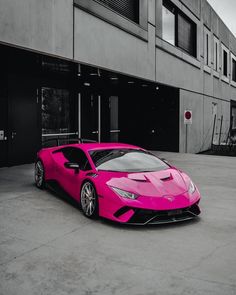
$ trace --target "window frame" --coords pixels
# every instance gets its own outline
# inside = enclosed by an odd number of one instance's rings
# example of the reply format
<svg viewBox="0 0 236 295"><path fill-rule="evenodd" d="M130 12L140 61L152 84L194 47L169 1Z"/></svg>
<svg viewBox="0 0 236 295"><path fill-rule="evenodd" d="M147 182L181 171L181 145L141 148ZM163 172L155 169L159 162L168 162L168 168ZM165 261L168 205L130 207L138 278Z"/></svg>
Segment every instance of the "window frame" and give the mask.
<svg viewBox="0 0 236 295"><path fill-rule="evenodd" d="M166 42L172 45L173 46L177 46L177 38L178 40L177 32L176 28L177 24L176 9L173 7L171 7L169 2L164 2L163 0L162 11L162 39ZM163 8L167 9L168 11L174 15L174 44L173 44L165 39L163 37ZM174 11L171 11L172 10Z"/></svg>
<svg viewBox="0 0 236 295"><path fill-rule="evenodd" d="M175 45L174 45L163 38L163 26L162 29L162 40L175 47L194 58L197 58L197 23L193 20L170 1L168 0L163 0L162 7L164 6L167 9L172 13L174 14L175 18L175 29L174 27L175 33L175 42L174 40ZM179 45L179 16L182 17L187 23L188 21L191 26L191 32L193 32L193 40L194 42L193 47L193 51L191 52L185 49ZM162 20L162 27L163 25L163 18Z"/></svg>
<svg viewBox="0 0 236 295"><path fill-rule="evenodd" d="M213 69L215 74L219 75L220 69L220 43L219 39L215 36L213 36L213 48L214 46L213 51ZM217 51L216 53L216 49L217 47Z"/></svg>
<svg viewBox="0 0 236 295"><path fill-rule="evenodd" d="M138 4L136 8L138 10L134 12L136 14L137 12L136 18L137 16L137 19L133 19L129 17L123 13L119 10L118 10L112 5L110 5L109 1L97 0L92 0L98 3L103 6L104 6L108 9L109 9L117 14L118 14L122 17L123 17L132 22L136 24L136 25L140 25L140 0L138 0Z"/></svg>
<svg viewBox="0 0 236 295"><path fill-rule="evenodd" d="M208 28L204 26L204 63L207 67L211 68L212 64L212 56L211 52L212 48L211 36L211 32Z"/></svg>
<svg viewBox="0 0 236 295"><path fill-rule="evenodd" d="M177 46L186 53L195 58L197 58L197 24L181 11L179 10L177 13ZM192 52L189 51L180 46L179 41L179 16L183 18L184 20L190 24L191 28L191 33L194 35L190 37L193 37L193 45L191 46L193 50L192 51Z"/></svg>

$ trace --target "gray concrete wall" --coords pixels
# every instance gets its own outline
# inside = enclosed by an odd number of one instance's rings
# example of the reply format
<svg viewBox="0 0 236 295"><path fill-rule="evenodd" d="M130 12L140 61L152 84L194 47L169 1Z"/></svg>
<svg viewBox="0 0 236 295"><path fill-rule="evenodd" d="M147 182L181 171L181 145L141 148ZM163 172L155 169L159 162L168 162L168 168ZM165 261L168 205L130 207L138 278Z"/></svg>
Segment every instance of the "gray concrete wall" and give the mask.
<svg viewBox="0 0 236 295"><path fill-rule="evenodd" d="M186 133L187 135L187 152L194 153L210 149L212 140L214 121L215 113L216 115L215 128L214 132L213 141L214 144L218 144L221 138L220 142L224 142L226 139L228 134L230 121L230 102L221 100L208 96L201 95L199 94L184 90L180 90L180 95L180 152L186 152ZM184 110L192 110L193 115L192 120L192 124L187 126L187 134L186 131L186 126L184 123ZM222 128L220 133L221 120L221 116L223 116L222 121Z"/></svg>
<svg viewBox="0 0 236 295"><path fill-rule="evenodd" d="M85 63L145 79L180 88L180 150L185 151L185 129L183 125L182 114L184 109L191 108L194 113L194 121L189 131L189 139L188 152L197 152L210 146L208 131L212 123L211 110L213 102L218 104L218 117L224 115L224 127L226 131L229 125L230 99L236 100L236 88L223 81L221 73L214 77L213 64L206 70L204 63L204 46L203 31L204 25L210 30L213 44L213 33L231 51L236 55L236 39L210 6L206 0L172 0L175 4L190 18L197 24L197 58L192 57L175 47L162 40L162 0L141 0L140 26L134 23L95 1L73 0L0 0L0 42L65 58L73 59L77 62Z"/></svg>
<svg viewBox="0 0 236 295"><path fill-rule="evenodd" d="M23 47L32 50L34 50L67 58L72 58L73 48L73 0L0 0L0 42L6 43L11 45Z"/></svg>
<svg viewBox="0 0 236 295"><path fill-rule="evenodd" d="M147 41L143 40L116 26L110 24L98 17L93 17L88 13L79 9L75 9L75 36L74 40L75 48L75 60L120 72L131 75L147 79L154 80L155 74L155 29L151 24L148 27Z"/></svg>
<svg viewBox="0 0 236 295"><path fill-rule="evenodd" d="M180 0L188 9L198 17L200 18L201 14L201 0Z"/></svg>

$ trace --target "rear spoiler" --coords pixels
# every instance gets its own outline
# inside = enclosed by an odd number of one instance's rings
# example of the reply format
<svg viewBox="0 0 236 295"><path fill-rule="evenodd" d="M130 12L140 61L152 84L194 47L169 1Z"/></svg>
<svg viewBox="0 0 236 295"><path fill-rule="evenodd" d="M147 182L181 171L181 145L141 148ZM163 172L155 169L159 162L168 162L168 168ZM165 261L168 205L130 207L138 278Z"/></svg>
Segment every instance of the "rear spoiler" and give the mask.
<svg viewBox="0 0 236 295"><path fill-rule="evenodd" d="M96 143L97 141L89 139L81 138L61 138L58 136L59 137L43 140L42 145L42 147L46 148L47 147L61 146L62 145L73 144L80 143L78 144L85 143Z"/></svg>

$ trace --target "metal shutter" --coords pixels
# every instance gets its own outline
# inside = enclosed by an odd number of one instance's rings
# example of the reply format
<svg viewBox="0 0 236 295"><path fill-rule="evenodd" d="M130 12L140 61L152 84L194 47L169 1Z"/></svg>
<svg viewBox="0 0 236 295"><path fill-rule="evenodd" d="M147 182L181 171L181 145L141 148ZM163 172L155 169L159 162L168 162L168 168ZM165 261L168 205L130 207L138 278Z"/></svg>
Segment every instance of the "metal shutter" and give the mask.
<svg viewBox="0 0 236 295"><path fill-rule="evenodd" d="M139 0L96 0L100 2L101 2L112 9L116 11L120 14L124 16L137 23L139 23Z"/></svg>

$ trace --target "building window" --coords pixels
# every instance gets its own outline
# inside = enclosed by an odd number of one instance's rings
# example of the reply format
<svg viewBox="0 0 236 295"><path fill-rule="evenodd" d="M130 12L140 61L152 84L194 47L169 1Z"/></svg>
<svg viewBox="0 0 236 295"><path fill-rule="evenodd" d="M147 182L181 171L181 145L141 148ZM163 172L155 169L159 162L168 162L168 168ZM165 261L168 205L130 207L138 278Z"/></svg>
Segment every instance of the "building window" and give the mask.
<svg viewBox="0 0 236 295"><path fill-rule="evenodd" d="M178 14L178 47L179 47L187 52L193 56L196 56L196 26L194 26L194 24L184 16L180 14Z"/></svg>
<svg viewBox="0 0 236 295"><path fill-rule="evenodd" d="M219 41L215 36L214 38L214 69L215 71L219 71Z"/></svg>
<svg viewBox="0 0 236 295"><path fill-rule="evenodd" d="M228 82L230 73L229 68L230 68L229 61L229 50L222 42L221 44L221 50L222 54L221 61L222 80L226 81L227 82Z"/></svg>
<svg viewBox="0 0 236 295"><path fill-rule="evenodd" d="M232 130L236 130L236 105L234 104L235 105L231 105L231 126Z"/></svg>
<svg viewBox="0 0 236 295"><path fill-rule="evenodd" d="M206 34L206 64L209 65L209 36L210 35Z"/></svg>
<svg viewBox="0 0 236 295"><path fill-rule="evenodd" d="M196 57L196 24L181 12L178 8L173 5L168 1L163 1L162 16L162 38L171 44L180 48L192 56Z"/></svg>
<svg viewBox="0 0 236 295"><path fill-rule="evenodd" d="M210 67L211 67L211 41L210 43L211 37L210 39L211 35L209 34L211 34L209 30L205 27L204 28L204 57L205 65L206 65Z"/></svg>
<svg viewBox="0 0 236 295"><path fill-rule="evenodd" d="M232 81L235 82L236 82L236 57L232 56Z"/></svg>
<svg viewBox="0 0 236 295"><path fill-rule="evenodd" d="M228 54L226 50L223 50L223 75L227 77L228 77Z"/></svg>
<svg viewBox="0 0 236 295"><path fill-rule="evenodd" d="M163 24L162 32L163 39L173 45L176 45L175 40L175 18L174 9L168 8L164 6L163 6L162 10Z"/></svg>
<svg viewBox="0 0 236 295"><path fill-rule="evenodd" d="M139 0L96 0L97 1L102 3L120 14L137 23L139 23Z"/></svg>

